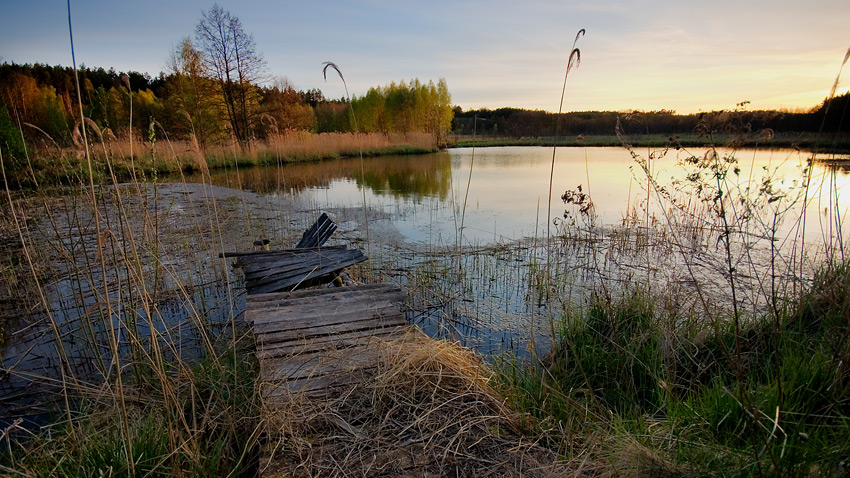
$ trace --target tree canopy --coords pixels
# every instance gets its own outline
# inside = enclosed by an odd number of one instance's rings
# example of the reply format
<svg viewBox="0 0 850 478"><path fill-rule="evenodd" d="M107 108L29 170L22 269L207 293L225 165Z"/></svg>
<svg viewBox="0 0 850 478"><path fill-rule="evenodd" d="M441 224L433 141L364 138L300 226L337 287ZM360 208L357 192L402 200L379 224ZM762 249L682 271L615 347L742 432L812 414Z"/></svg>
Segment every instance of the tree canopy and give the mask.
<svg viewBox="0 0 850 478"><path fill-rule="evenodd" d="M425 84L416 79L407 82L392 83L387 86L370 88L365 96L352 99L352 107L357 119L360 129L366 132L428 132L434 136L438 144L443 142L450 131L453 114L451 99L445 80L441 78L436 84L432 80Z"/></svg>

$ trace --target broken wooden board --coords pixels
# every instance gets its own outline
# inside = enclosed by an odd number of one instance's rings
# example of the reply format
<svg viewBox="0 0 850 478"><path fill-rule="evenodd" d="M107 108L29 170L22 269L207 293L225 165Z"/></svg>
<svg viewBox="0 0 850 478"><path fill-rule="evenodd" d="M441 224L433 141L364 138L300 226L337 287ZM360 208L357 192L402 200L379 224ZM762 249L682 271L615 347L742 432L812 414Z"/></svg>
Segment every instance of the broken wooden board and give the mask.
<svg viewBox="0 0 850 478"><path fill-rule="evenodd" d="M359 249L348 249L344 246L315 248L231 253L227 252L223 256L236 258L236 266L243 269L246 287L248 295L288 291L328 283L332 281L340 270L366 260L365 256Z"/></svg>
<svg viewBox="0 0 850 478"><path fill-rule="evenodd" d="M318 220L307 230L304 233L301 240L294 248L311 248L323 246L337 228L337 225L328 217L326 213L322 213Z"/></svg>

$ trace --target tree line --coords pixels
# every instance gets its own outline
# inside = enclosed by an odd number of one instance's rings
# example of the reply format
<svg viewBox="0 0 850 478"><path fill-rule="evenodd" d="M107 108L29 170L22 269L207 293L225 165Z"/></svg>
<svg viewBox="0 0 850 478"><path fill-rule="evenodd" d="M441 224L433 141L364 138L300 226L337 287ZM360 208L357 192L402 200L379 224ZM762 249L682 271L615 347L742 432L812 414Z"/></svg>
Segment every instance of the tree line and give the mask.
<svg viewBox="0 0 850 478"><path fill-rule="evenodd" d="M200 147L234 140L242 145L290 130L321 132L350 132L356 130L352 108L363 116L362 132L430 132L439 141L445 137L451 125L451 99L445 81L423 83L419 80L373 88L363 98L327 99L319 89L297 90L284 78L269 78L266 64L255 43L238 18L217 5L203 12L192 37L185 36L167 60L167 70L156 77L133 71L124 73L109 69L80 66L78 70L83 114L105 134L117 136L131 132L143 139L162 130L174 138L196 140ZM35 64L3 63L0 69L0 132L19 128L28 141L66 146L73 143L75 131L80 125L75 74L73 68ZM378 113L373 107L378 96L384 101Z"/></svg>
<svg viewBox="0 0 850 478"><path fill-rule="evenodd" d="M327 99L319 89L297 90L285 78L269 79L265 60L238 18L217 5L203 12L192 37L186 35L168 58L167 70L154 77L134 71L124 73L109 69L81 66L78 70L83 113L103 134L119 136L131 133L143 139L162 131L174 138L196 141L202 150L208 145L234 140L243 146L292 129L318 133L359 131L388 133L426 132L433 135L436 144L444 144L447 134L513 137L542 137L613 134L618 122L628 134L679 134L693 132L703 123L704 114L679 115L672 111L630 112L592 111L556 114L545 111L510 108L466 110L452 106L445 79L424 83L417 79L370 88L363 97ZM73 68L38 64L4 64L0 65L0 145L19 156L23 148L21 135L34 144L71 145L75 140L74 132L80 127L77 85ZM752 130L769 129L779 132L848 132L850 121L845 121L850 94L844 94L802 113L736 110L724 113L730 124L744 125Z"/></svg>
<svg viewBox="0 0 850 478"><path fill-rule="evenodd" d="M455 106L452 124L452 133L460 135L494 136L521 138L587 135L613 135L619 121L622 129L629 134L660 134L669 135L695 132L704 122L707 113L680 115L670 110L624 112L604 111L591 111L556 114L547 111L512 108L463 110ZM728 126L746 128L754 131L769 129L779 132L801 132L850 133L850 119L845 121L850 103L850 92L822 102L807 112L747 111L744 103L734 110L711 113L715 115L722 114Z"/></svg>

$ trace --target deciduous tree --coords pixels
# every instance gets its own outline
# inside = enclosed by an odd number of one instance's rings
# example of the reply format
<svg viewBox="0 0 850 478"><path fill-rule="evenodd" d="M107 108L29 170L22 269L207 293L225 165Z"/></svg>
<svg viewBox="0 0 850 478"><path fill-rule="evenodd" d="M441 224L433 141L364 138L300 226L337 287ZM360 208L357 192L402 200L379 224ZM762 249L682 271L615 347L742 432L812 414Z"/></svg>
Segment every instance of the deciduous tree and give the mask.
<svg viewBox="0 0 850 478"><path fill-rule="evenodd" d="M286 130L314 130L316 123L316 119L313 109L292 86L287 79L283 78L276 81L274 86L263 91L263 100L262 111L272 119L271 124L265 125L268 132L282 132Z"/></svg>
<svg viewBox="0 0 850 478"><path fill-rule="evenodd" d="M211 8L203 13L195 32L198 44L209 72L217 79L227 115L235 137L244 147L253 134L253 128L257 119L259 95L255 84L262 80L265 69L265 61L257 51L253 36L245 32L239 19L216 4Z"/></svg>
<svg viewBox="0 0 850 478"><path fill-rule="evenodd" d="M168 110L177 113L170 123L182 133L188 135L193 133L202 150L211 142L222 139L225 131L222 120L226 115L220 89L210 77L201 52L196 49L191 39L186 37L172 54L169 63L170 74L166 82Z"/></svg>
<svg viewBox="0 0 850 478"><path fill-rule="evenodd" d="M388 86L370 89L365 96L353 99L352 104L362 130L368 132L426 132L433 135L437 143L444 143L450 129L454 112L451 105L451 98L444 79L440 79L436 84L432 80L425 84L416 79L409 82L392 83Z"/></svg>

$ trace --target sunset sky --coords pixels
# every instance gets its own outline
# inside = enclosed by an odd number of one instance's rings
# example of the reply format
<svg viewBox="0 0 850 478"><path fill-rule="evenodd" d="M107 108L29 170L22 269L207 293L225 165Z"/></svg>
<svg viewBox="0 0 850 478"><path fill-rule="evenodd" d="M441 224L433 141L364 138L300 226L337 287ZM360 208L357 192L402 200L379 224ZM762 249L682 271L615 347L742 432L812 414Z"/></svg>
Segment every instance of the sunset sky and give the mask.
<svg viewBox="0 0 850 478"><path fill-rule="evenodd" d="M583 2L528 0L447 1L405 2L396 0L352 1L223 1L218 3L241 20L267 62L268 78L287 77L296 89L320 88L328 97L340 98L345 93L337 77L324 82L321 62L334 61L346 77L351 95L363 95L369 87L416 78L423 80L445 78L455 104L465 109L508 106L557 111L566 61L576 32L583 27L587 33L578 43L582 57L581 67L569 74L564 111L672 109L682 113L734 108L737 102L750 101L749 109L808 109L822 101L833 84L849 45L850 6L846 0L797 0L696 2L663 0L598 0ZM134 2L91 0L70 0L77 64L146 72L154 76L165 70L168 57L184 36L192 36L202 11L213 5L212 1L183 0ZM0 62L71 65L66 2L55 0L0 0ZM849 91L850 72L846 71L838 93Z"/></svg>

